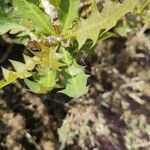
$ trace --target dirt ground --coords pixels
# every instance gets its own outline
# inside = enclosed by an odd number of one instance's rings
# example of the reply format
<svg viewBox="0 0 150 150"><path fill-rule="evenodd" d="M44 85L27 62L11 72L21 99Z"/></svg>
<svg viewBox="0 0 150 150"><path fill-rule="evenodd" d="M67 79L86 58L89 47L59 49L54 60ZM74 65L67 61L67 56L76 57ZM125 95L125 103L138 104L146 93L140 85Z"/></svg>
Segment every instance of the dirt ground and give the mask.
<svg viewBox="0 0 150 150"><path fill-rule="evenodd" d="M79 99L71 99L63 94L57 93L56 89L45 95L36 95L26 90L25 86L22 81L18 81L4 88L0 92L0 150L150 150L150 68L150 39L148 31L142 34L130 36L129 38L113 38L98 44L92 56L87 57L86 54L82 54L81 64L86 64L87 73L92 75L89 79L88 84L90 85L89 92L84 96ZM6 60L9 58L14 59L18 58L23 51L24 47L18 45L14 45L6 43L1 38L0 48L4 50L0 52L0 61L2 66L9 66Z"/></svg>

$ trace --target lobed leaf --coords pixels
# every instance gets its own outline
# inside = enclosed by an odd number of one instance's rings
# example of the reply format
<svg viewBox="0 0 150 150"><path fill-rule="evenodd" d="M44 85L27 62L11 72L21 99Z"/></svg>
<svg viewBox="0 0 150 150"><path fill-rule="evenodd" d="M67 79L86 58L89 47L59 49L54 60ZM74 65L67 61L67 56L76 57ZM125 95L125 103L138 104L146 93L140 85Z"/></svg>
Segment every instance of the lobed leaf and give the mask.
<svg viewBox="0 0 150 150"><path fill-rule="evenodd" d="M64 71L64 79L63 84L65 87L65 89L60 91L62 93L67 95L71 97L79 97L85 94L86 92L87 94L88 89L87 84L87 80L89 76L90 75L85 74L84 71L84 67L79 65L80 64L77 64L75 60L74 60L72 64L73 65L68 66Z"/></svg>
<svg viewBox="0 0 150 150"><path fill-rule="evenodd" d="M22 79L29 77L32 75L32 72L29 71L32 71L37 63L38 59L35 57L32 58L28 56L24 55L24 57L25 63L20 62L12 60L10 60L11 63L16 71L17 76Z"/></svg>
<svg viewBox="0 0 150 150"><path fill-rule="evenodd" d="M45 93L47 93L44 91L49 91L47 90L49 89L44 87L38 83L34 81L28 80L30 79L25 79L25 81L24 79L25 83L32 92L39 94L42 93L40 94Z"/></svg>
<svg viewBox="0 0 150 150"><path fill-rule="evenodd" d="M52 48L42 45L42 44L40 45L42 50L40 51L42 52L32 52L32 53L39 58L39 61L36 62L39 64L44 68L59 69L59 67L63 66L63 64L58 60L60 59L58 55L60 55L56 52L57 48L58 47L50 47Z"/></svg>
<svg viewBox="0 0 150 150"><path fill-rule="evenodd" d="M72 65L67 67L65 70L66 74L67 73L71 76L75 76L79 74L84 72L84 67L79 65L80 64L75 63L77 62L75 60Z"/></svg>
<svg viewBox="0 0 150 150"><path fill-rule="evenodd" d="M78 42L79 46L80 49L84 43L85 43L87 39L89 39L93 40L93 44L95 44L98 38L100 31L105 30L104 33L113 27L114 27L118 20L122 17L127 13L132 11L137 5L140 2L137 0L126 0L122 3L115 3L109 0L106 0L104 6L104 7L101 13L99 12L95 3L93 3L91 15L86 19L82 19L75 25L73 29L68 32L68 37L75 37Z"/></svg>
<svg viewBox="0 0 150 150"><path fill-rule="evenodd" d="M76 76L69 79L66 85L66 88L64 90L60 91L62 93L67 95L71 97L79 97L87 93L88 91L88 87L86 86L88 77L90 76L87 75L83 73L85 72L83 72L81 73Z"/></svg>
<svg viewBox="0 0 150 150"><path fill-rule="evenodd" d="M59 49L61 50L62 57L61 61L68 66L70 66L71 65L73 61L73 59L72 55L64 48Z"/></svg>
<svg viewBox="0 0 150 150"><path fill-rule="evenodd" d="M11 83L16 80L18 76L17 75L15 72L8 70L4 68L2 68L3 75L5 80L0 80L0 88L1 88Z"/></svg>
<svg viewBox="0 0 150 150"><path fill-rule="evenodd" d="M57 74L56 70L45 69L41 69L38 73L33 74L34 81L28 80L30 79L25 79L25 82L27 86L28 86L30 90L36 93L45 93L51 90L55 87L57 78Z"/></svg>

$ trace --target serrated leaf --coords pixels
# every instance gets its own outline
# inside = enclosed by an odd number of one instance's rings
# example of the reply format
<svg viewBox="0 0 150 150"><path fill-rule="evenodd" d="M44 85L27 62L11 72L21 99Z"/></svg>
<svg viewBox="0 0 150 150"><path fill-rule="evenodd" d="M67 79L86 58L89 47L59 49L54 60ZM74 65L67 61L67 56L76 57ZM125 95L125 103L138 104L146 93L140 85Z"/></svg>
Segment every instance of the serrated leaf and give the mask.
<svg viewBox="0 0 150 150"><path fill-rule="evenodd" d="M75 63L77 62L75 60L72 65L65 69L65 72L72 76L75 76L81 73L83 73L84 69L84 67L79 65L80 64Z"/></svg>
<svg viewBox="0 0 150 150"><path fill-rule="evenodd" d="M127 36L129 31L130 31L130 28L128 24L126 23L128 22L123 22L123 24L122 24L114 30L118 33L117 34L123 37L126 37Z"/></svg>
<svg viewBox="0 0 150 150"><path fill-rule="evenodd" d="M63 66L63 64L58 60L60 59L57 54L59 53L56 52L57 48L58 47L48 47L41 44L40 45L42 50L40 51L42 52L32 52L33 54L39 58L38 64L39 64L44 68L59 69L59 67Z"/></svg>
<svg viewBox="0 0 150 150"><path fill-rule="evenodd" d="M56 70L42 69L40 71L39 70L37 74L36 72L33 76L34 80L45 87L49 87L47 88L52 89L56 84L57 71Z"/></svg>
<svg viewBox="0 0 150 150"><path fill-rule="evenodd" d="M75 25L73 29L68 32L68 36L71 37L75 37L78 42L79 46L79 50L88 38L93 40L93 44L95 44L98 38L99 34L101 30L105 30L104 33L113 27L114 27L118 20L122 17L127 13L132 11L136 6L139 2L138 0L126 0L122 3L115 3L109 0L105 1L104 7L101 13L100 14L97 8L95 3L94 5L93 3L92 11L91 15L86 19L82 19Z"/></svg>
<svg viewBox="0 0 150 150"><path fill-rule="evenodd" d="M72 56L65 48L62 48L60 49L63 56L62 57L61 61L68 66L70 66L71 65L73 61L73 57Z"/></svg>
<svg viewBox="0 0 150 150"><path fill-rule="evenodd" d="M10 60L10 61L14 68L19 78L26 78L32 75L33 74L29 71L32 71L37 63L34 59L36 58L32 58L28 56L24 55L24 57L25 63L20 62L12 60Z"/></svg>
<svg viewBox="0 0 150 150"><path fill-rule="evenodd" d="M36 93L45 93L51 90L55 87L57 78L57 74L56 70L43 69L41 70L37 73L33 74L33 77L35 81L33 81L26 79L25 80L26 85L28 86L30 90Z"/></svg>
<svg viewBox="0 0 150 150"><path fill-rule="evenodd" d="M90 75L85 74L84 71L84 67L79 65L75 60L74 60L71 66L70 64L65 70L64 68L64 77L63 84L65 87L65 89L61 91L60 92L65 94L71 97L79 97L87 93L88 89L87 85L85 84L87 84L87 80L89 76Z"/></svg>
<svg viewBox="0 0 150 150"><path fill-rule="evenodd" d="M5 80L1 80L0 83L0 88L1 88L11 83L17 79L17 74L15 72L8 70L4 68L2 68L3 75Z"/></svg>
<svg viewBox="0 0 150 150"><path fill-rule="evenodd" d="M93 41L89 39L85 42L85 44L81 47L80 51L85 51L89 56L93 53L93 49L94 50L96 45L93 45ZM101 42L109 38L113 37L117 37L119 36L115 33L111 32L103 32L105 33L101 34L101 37L100 35L96 43L97 45L100 41Z"/></svg>
<svg viewBox="0 0 150 150"><path fill-rule="evenodd" d="M64 2L65 1L61 1L61 5L62 17L62 21L63 25L62 32L64 34L66 34L67 30L71 28L74 20L77 18L78 14L78 10L80 2L80 0L67 0Z"/></svg>
<svg viewBox="0 0 150 150"><path fill-rule="evenodd" d="M32 21L34 25L35 29L37 33L44 33L48 35L49 34L53 33L53 28L50 22L49 17L45 14L44 13L39 7L32 3L25 0L13 0L13 5L15 9L14 10L14 15L15 15L22 18L26 18Z"/></svg>
<svg viewBox="0 0 150 150"><path fill-rule="evenodd" d="M48 90L48 88L46 87L41 86L40 84L34 81L28 80L30 79L26 79L24 80L26 84L32 92L39 94L42 94L47 92Z"/></svg>
<svg viewBox="0 0 150 150"><path fill-rule="evenodd" d="M67 95L71 97L79 97L87 93L88 92L88 88L86 84L87 84L87 80L89 76L83 73L81 73L76 76L69 79L67 85L66 83L66 88L64 90L60 91L62 93Z"/></svg>

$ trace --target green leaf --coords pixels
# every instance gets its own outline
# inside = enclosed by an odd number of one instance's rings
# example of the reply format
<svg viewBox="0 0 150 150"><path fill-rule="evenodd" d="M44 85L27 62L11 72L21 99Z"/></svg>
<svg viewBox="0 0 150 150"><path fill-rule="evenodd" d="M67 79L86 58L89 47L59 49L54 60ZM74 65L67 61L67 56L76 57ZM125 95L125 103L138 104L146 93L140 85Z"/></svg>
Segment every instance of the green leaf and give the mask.
<svg viewBox="0 0 150 150"><path fill-rule="evenodd" d="M139 3L139 5L137 7L137 13L142 14L142 13L145 9L145 6L146 8L149 4L150 6L150 1L148 0L140 0Z"/></svg>
<svg viewBox="0 0 150 150"><path fill-rule="evenodd" d="M106 2L105 0L105 5L101 13L100 14L97 8L95 3L92 7L92 12L88 18L86 19L82 19L75 25L73 29L68 32L68 37L75 37L78 42L79 46L79 50L88 38L93 40L93 44L95 44L98 38L99 34L99 33L101 30L105 30L104 32L108 31L110 29L116 25L117 21L127 13L132 11L136 6L139 2L138 0L126 0L122 3L115 3L109 0L107 0Z"/></svg>
<svg viewBox="0 0 150 150"><path fill-rule="evenodd" d="M0 10L3 9L4 9L5 5L4 1L2 1L0 0Z"/></svg>
<svg viewBox="0 0 150 150"><path fill-rule="evenodd" d="M56 52L57 48L58 47L48 47L44 45L40 44L42 50L40 51L42 52L32 52L33 54L39 58L38 64L39 64L44 68L59 69L59 67L63 66L63 64L59 61L60 57L59 59L59 53Z"/></svg>
<svg viewBox="0 0 150 150"><path fill-rule="evenodd" d="M12 39L13 43L19 44L26 45L26 43L27 43L29 39L28 36L24 36L20 37L17 37Z"/></svg>
<svg viewBox="0 0 150 150"><path fill-rule="evenodd" d="M130 28L126 21L124 21L120 26L115 29L115 30L118 34L119 35L123 37L127 37L128 34L130 30Z"/></svg>
<svg viewBox="0 0 150 150"><path fill-rule="evenodd" d="M24 57L25 63L20 62L11 60L10 61L16 71L17 74L19 78L23 79L24 78L30 77L32 74L30 71L32 71L37 63L37 60L39 60L35 57L32 58L28 56L24 55Z"/></svg>
<svg viewBox="0 0 150 150"><path fill-rule="evenodd" d="M15 9L14 10L14 15L18 16L19 17L28 19L32 21L35 27L36 32L39 33L43 33L48 35L49 34L53 33L53 28L51 24L50 23L49 17L45 14L44 13L39 7L32 3L25 0L13 0L13 5Z"/></svg>
<svg viewBox="0 0 150 150"><path fill-rule="evenodd" d="M76 76L69 79L66 85L66 88L64 90L60 91L62 93L67 95L71 97L79 97L87 93L88 91L88 87L86 86L87 82L87 80L89 76L83 73L81 73Z"/></svg>
<svg viewBox="0 0 150 150"><path fill-rule="evenodd" d="M18 76L17 75L15 72L8 70L4 68L2 68L3 75L5 80L1 80L0 83L0 88L1 88L11 83L16 80Z"/></svg>
<svg viewBox="0 0 150 150"><path fill-rule="evenodd" d="M75 60L72 65L65 69L65 73L66 71L69 75L74 76L79 75L77 74L83 73L84 69L84 67L79 65L80 64L75 63L77 62Z"/></svg>
<svg viewBox="0 0 150 150"><path fill-rule="evenodd" d="M40 94L41 92L41 94L46 92L44 91L48 91L48 88L43 87L38 83L34 81L28 80L30 79L26 79L24 80L26 84L32 92Z"/></svg>
<svg viewBox="0 0 150 150"><path fill-rule="evenodd" d="M105 32L103 33L102 33L98 39L99 40L95 43L98 43L105 40L109 38L115 37L119 37L118 36L116 33L112 32Z"/></svg>
<svg viewBox="0 0 150 150"><path fill-rule="evenodd" d="M7 3L6 1L2 0L0 0L0 11L4 11L8 8Z"/></svg>
<svg viewBox="0 0 150 150"><path fill-rule="evenodd" d="M96 46L97 45L93 45L93 41L89 39L85 42L85 44L81 47L80 51L84 51L89 55L87 56L91 56L92 55L94 50ZM98 43L103 41L109 38L113 37L117 37L119 36L115 33L111 32L105 32L99 36L98 41L94 44L98 44Z"/></svg>
<svg viewBox="0 0 150 150"><path fill-rule="evenodd" d="M56 7L57 8L59 8L61 0L50 0L50 3Z"/></svg>
<svg viewBox="0 0 150 150"><path fill-rule="evenodd" d="M40 4L40 0L27 0L27 1L32 3L38 6Z"/></svg>
<svg viewBox="0 0 150 150"><path fill-rule="evenodd" d="M53 88L56 84L57 71L56 70L42 69L40 71L39 70L37 74L36 72L33 76L34 80L39 83L45 87L48 87L49 89Z"/></svg>
<svg viewBox="0 0 150 150"><path fill-rule="evenodd" d="M26 85L28 86L30 90L36 93L45 93L51 90L55 87L57 79L57 74L56 70L43 69L41 70L37 73L33 74L33 77L35 81L33 81L26 79L25 80Z"/></svg>
<svg viewBox="0 0 150 150"><path fill-rule="evenodd" d="M67 30L71 28L74 20L77 18L78 14L78 10L80 2L80 0L67 0L64 2L65 1L61 1L61 5L62 17L62 21L63 25L62 32L64 34L66 34Z"/></svg>
<svg viewBox="0 0 150 150"><path fill-rule="evenodd" d="M73 65L68 66L64 71L64 79L63 84L65 87L65 89L61 91L60 92L65 94L71 97L79 97L87 93L88 89L87 85L85 84L87 84L87 80L89 76L90 75L85 74L84 71L84 67L79 65L80 64L77 64L75 60L74 60L72 64Z"/></svg>
<svg viewBox="0 0 150 150"><path fill-rule="evenodd" d="M60 49L62 54L62 58L61 61L68 66L70 66L71 65L73 61L73 57L72 56L65 48L62 48Z"/></svg>
<svg viewBox="0 0 150 150"><path fill-rule="evenodd" d="M2 68L3 76L4 76L4 80L1 80L0 83L0 88L1 88L11 83L17 79L19 76L20 78L20 74L25 73L26 74L25 70L24 72L21 72L17 73L19 72L15 72L5 69L6 68ZM30 65L29 65L30 63L28 62L31 62L31 57L29 60L29 57L24 55L25 62L27 65L25 66L30 66L28 68L28 70L32 69ZM21 71L22 67L24 64L22 66L22 64L18 62L14 62L14 66L19 70L17 71ZM33 62L32 60L32 64L33 66ZM20 66L20 70L19 68Z"/></svg>
<svg viewBox="0 0 150 150"><path fill-rule="evenodd" d="M21 23L17 21L13 18L9 18L9 16L5 13L0 12L0 35L4 34L9 31L10 31L11 34L15 34L19 32L24 32L25 35L30 35L30 27L31 27L30 25L26 23L27 24L23 23L25 24L19 24Z"/></svg>

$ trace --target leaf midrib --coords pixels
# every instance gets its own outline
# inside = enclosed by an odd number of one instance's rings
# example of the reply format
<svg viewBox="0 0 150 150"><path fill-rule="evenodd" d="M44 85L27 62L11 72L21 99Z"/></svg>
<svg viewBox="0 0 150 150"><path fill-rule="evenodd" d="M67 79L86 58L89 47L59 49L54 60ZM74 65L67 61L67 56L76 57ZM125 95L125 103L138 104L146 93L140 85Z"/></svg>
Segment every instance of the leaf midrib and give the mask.
<svg viewBox="0 0 150 150"><path fill-rule="evenodd" d="M68 12L69 12L67 15L67 19L66 17L65 22L63 28L63 32L66 32L69 20L70 20L71 13L70 8L71 10L70 4L69 2L69 8Z"/></svg>

